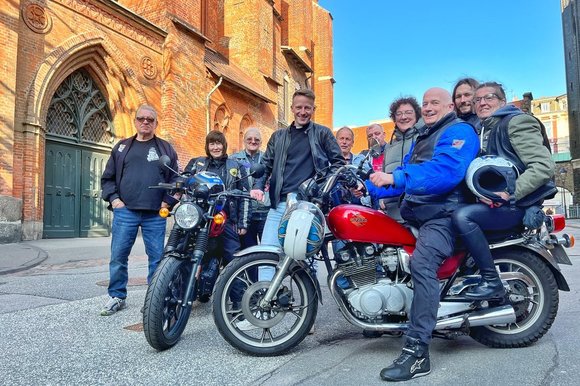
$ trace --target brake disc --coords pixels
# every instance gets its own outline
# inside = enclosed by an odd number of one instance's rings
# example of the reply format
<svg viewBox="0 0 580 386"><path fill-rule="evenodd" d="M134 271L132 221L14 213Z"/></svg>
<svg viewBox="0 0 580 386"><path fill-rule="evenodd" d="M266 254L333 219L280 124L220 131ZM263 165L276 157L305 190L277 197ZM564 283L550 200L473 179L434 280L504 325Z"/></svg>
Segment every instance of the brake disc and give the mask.
<svg viewBox="0 0 580 386"><path fill-rule="evenodd" d="M247 321L256 326L262 328L270 328L278 324L285 317L285 311L279 308L264 309L258 306L269 288L270 282L257 282L247 288L243 296L241 304L243 314Z"/></svg>

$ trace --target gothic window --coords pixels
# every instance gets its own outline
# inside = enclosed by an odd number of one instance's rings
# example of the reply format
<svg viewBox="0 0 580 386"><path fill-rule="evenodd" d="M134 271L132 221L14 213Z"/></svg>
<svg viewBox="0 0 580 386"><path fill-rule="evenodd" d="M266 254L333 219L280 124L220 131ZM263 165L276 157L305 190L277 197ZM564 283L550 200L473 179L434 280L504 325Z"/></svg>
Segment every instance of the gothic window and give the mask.
<svg viewBox="0 0 580 386"><path fill-rule="evenodd" d="M220 105L216 111L214 116L214 120L213 129L227 133L228 129L229 122L231 115L225 104Z"/></svg>
<svg viewBox="0 0 580 386"><path fill-rule="evenodd" d="M242 119L240 123L239 137L238 140L238 148L243 150L244 146L244 134L246 130L247 129L252 126L252 121L249 115L245 114Z"/></svg>
<svg viewBox="0 0 580 386"><path fill-rule="evenodd" d="M81 69L74 72L63 81L56 91L49 105L47 117L47 133L57 136L72 138L79 143L84 142L105 144L110 145L114 140L114 134L112 128L111 115L108 108L107 101L86 70Z"/></svg>

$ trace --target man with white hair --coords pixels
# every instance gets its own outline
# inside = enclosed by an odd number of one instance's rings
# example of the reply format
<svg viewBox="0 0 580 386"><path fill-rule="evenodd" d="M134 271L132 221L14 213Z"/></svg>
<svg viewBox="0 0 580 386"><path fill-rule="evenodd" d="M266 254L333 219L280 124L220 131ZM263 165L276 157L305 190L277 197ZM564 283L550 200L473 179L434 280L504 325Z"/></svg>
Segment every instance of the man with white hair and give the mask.
<svg viewBox="0 0 580 386"><path fill-rule="evenodd" d="M242 249L257 245L259 240L261 240L265 222L267 217L270 205L269 195L265 195L265 201L260 201L252 200L251 217L249 226L246 234L240 237L240 240ZM233 158L249 172L252 165L261 163L263 157L263 153L260 149L262 142L261 132L258 128L252 127L246 130L244 134L244 149L239 152L232 155ZM253 177L248 177L249 187L253 186Z"/></svg>

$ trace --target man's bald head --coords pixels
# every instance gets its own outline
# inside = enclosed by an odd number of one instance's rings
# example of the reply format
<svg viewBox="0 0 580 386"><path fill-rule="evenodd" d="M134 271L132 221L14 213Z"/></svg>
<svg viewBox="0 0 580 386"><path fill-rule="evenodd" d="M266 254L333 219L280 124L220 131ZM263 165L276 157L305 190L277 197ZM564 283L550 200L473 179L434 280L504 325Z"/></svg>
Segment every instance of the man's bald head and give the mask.
<svg viewBox="0 0 580 386"><path fill-rule="evenodd" d="M451 95L446 89L435 87L427 90L423 96L422 111L422 116L427 126L431 126L440 120L449 113L453 111L454 107L453 101Z"/></svg>

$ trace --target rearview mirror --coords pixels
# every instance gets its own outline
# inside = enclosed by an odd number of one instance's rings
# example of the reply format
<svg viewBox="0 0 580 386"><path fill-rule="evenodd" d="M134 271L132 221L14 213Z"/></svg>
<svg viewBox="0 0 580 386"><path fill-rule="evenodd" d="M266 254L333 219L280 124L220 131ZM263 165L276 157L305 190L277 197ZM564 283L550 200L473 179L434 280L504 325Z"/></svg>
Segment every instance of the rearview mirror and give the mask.
<svg viewBox="0 0 580 386"><path fill-rule="evenodd" d="M374 138L369 138L368 140L369 152L373 158L379 157L381 153L381 147L379 141Z"/></svg>
<svg viewBox="0 0 580 386"><path fill-rule="evenodd" d="M265 168L262 164L256 163L251 166L249 171L250 175L254 178L259 178L263 176L265 172Z"/></svg>
<svg viewBox="0 0 580 386"><path fill-rule="evenodd" d="M170 165L171 161L170 157L167 155L162 155L159 159L159 164L164 167L168 167Z"/></svg>

